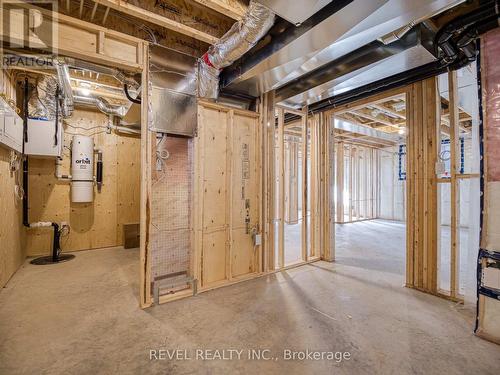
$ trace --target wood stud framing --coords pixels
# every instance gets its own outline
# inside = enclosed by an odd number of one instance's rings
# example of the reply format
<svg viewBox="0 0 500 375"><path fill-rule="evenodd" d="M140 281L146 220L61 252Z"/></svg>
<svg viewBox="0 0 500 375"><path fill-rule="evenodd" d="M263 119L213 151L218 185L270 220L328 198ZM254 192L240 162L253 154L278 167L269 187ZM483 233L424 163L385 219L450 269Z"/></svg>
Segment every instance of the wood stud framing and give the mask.
<svg viewBox="0 0 500 375"><path fill-rule="evenodd" d="M459 252L460 248L459 243L459 217L460 219L459 206L460 195L459 188L459 182L457 178L459 161L459 115L457 101L458 103L457 72L453 71L448 73L449 103L450 141L450 167L451 173L450 184L451 192L450 196L451 210L451 225L450 242L451 246L450 253L450 290L452 298L456 298L459 293L459 260L460 262Z"/></svg>
<svg viewBox="0 0 500 375"><path fill-rule="evenodd" d="M431 293L437 293L437 245L438 241L437 228L437 179L435 171L439 138L439 98L436 78L432 78L413 84L407 94L407 102L410 106L410 110L408 122L407 155L407 258L406 285Z"/></svg>

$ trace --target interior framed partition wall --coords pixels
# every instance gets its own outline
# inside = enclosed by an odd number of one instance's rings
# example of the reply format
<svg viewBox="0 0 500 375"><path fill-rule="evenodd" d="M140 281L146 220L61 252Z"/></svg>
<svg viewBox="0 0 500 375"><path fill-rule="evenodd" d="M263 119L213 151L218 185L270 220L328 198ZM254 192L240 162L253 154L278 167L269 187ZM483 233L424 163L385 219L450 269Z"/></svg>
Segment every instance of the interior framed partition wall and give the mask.
<svg viewBox="0 0 500 375"><path fill-rule="evenodd" d="M357 144L346 140L341 140L335 142L335 160L336 182L334 190L335 198L335 222L338 224L350 223L358 221L371 220L377 218L377 187L378 175L377 171L378 163L378 153L376 148L370 146ZM331 121L335 121L334 117Z"/></svg>
<svg viewBox="0 0 500 375"><path fill-rule="evenodd" d="M403 96L405 100L406 146L406 182L407 186L406 203L406 220L407 224L406 249L406 286L418 289L433 294L438 294L437 283L438 225L436 161L437 162L439 135L439 112L440 104L436 78L434 77L405 87L387 91L382 93L334 108L326 113L330 120L337 114L342 112L359 110L369 104L376 105L386 101L390 98ZM337 173L337 183L344 183L345 177ZM342 213L343 206L337 207L337 214ZM345 148L341 148L339 154L345 153ZM337 197L337 201L343 201L343 197ZM328 189L333 191L333 185ZM365 113L365 117L371 116Z"/></svg>
<svg viewBox="0 0 500 375"><path fill-rule="evenodd" d="M467 75L466 67L458 71L447 72L441 76L439 90L441 98L440 113L440 148L438 152L438 161L441 165L437 173L438 191L439 197L438 208L439 222L438 245L438 293L457 301L464 301L465 280L474 267L461 263L471 261L467 255L471 248L475 249L479 247L472 244L479 241L479 214L473 206L475 194L479 195L479 175L478 171L479 149L476 138L478 130L478 120L474 108L477 104L474 100L477 96L477 85L464 82L470 79L476 80L474 68L472 74ZM471 238L475 234L477 238Z"/></svg>
<svg viewBox="0 0 500 375"><path fill-rule="evenodd" d="M321 219L318 212L318 204L320 184L316 184L319 173L320 150L318 146L320 135L320 124L314 116L308 119L307 106L302 110L298 110L276 105L273 118L275 126L269 136L272 140L270 146L273 156L270 165L272 169L271 177L269 181L273 199L270 200L269 225L272 229L267 244L267 251L269 255L268 269L274 271L284 269L320 259L321 247L319 226ZM292 115L294 119L290 121L285 121L287 115Z"/></svg>

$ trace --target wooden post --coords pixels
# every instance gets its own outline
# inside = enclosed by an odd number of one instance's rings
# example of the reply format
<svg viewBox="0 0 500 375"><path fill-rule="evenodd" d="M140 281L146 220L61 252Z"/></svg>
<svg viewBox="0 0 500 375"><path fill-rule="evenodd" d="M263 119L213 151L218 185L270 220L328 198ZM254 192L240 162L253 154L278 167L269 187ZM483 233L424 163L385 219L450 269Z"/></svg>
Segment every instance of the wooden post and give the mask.
<svg viewBox="0 0 500 375"><path fill-rule="evenodd" d="M459 160L459 121L458 104L457 71L452 71L448 73L449 98L450 143L450 167L451 171L450 186L451 193L450 198L451 209L450 238L451 251L450 254L450 290L452 298L456 298L459 294L459 269L460 265L459 248L459 216L460 218L459 207L460 196L459 191L459 180L457 179Z"/></svg>
<svg viewBox="0 0 500 375"><path fill-rule="evenodd" d="M409 131L407 141L407 235L407 285L432 293L437 291L437 197L437 180L435 169L438 154L439 102L439 97L436 78L429 79L413 84L407 98L408 127Z"/></svg>
<svg viewBox="0 0 500 375"><path fill-rule="evenodd" d="M301 231L302 235L301 254L301 259L305 262L307 259L307 244L308 238L307 227L307 211L308 207L307 202L308 193L307 184L307 163L308 155L307 157L308 141L307 137L308 135L308 106L305 106L302 110L303 113L301 118L302 134L301 152L302 156L302 208L301 212L302 220Z"/></svg>
<svg viewBox="0 0 500 375"><path fill-rule="evenodd" d="M325 153L325 197L324 206L326 211L324 227L325 225L325 246L322 258L323 260L332 262L335 258L335 203L332 197L333 190L335 182L334 143L334 118L330 115L322 114L322 125L326 130L325 144L326 148Z"/></svg>
<svg viewBox="0 0 500 375"><path fill-rule="evenodd" d="M279 216L278 221L278 262L279 268L284 268L284 215L285 203L284 196L285 196L284 181L284 112L283 108L278 108L278 161L279 169L278 173L279 181L278 179L279 189L279 196L277 200L279 209L278 212Z"/></svg>
<svg viewBox="0 0 500 375"><path fill-rule="evenodd" d="M297 224L299 219L298 216L298 144L295 139L290 139L289 138L284 141L285 162L284 179L285 193L284 197L285 203L285 208L284 219L286 224Z"/></svg>
<svg viewBox="0 0 500 375"><path fill-rule="evenodd" d="M263 121L263 142L264 152L263 159L265 168L262 172L263 178L263 207L262 209L264 217L262 222L264 227L263 242L264 263L263 267L265 271L271 271L275 269L275 228L274 224L275 214L275 149L275 125L274 102L274 90L263 95L262 115Z"/></svg>
<svg viewBox="0 0 500 375"><path fill-rule="evenodd" d="M350 223L353 219L353 175L354 169L353 167L355 154L355 150L353 150L352 144L349 144L349 182L348 186L349 196L349 214L348 212L349 217L349 221Z"/></svg>
<svg viewBox="0 0 500 375"><path fill-rule="evenodd" d="M141 121L142 125L141 130L141 185L140 224L140 303L141 308L145 308L151 306L151 264L149 246L150 205L151 189L151 134L149 130L149 103L150 99L148 86L149 78L148 44L144 43L143 56L142 60L144 64L141 79L143 83L142 88Z"/></svg>
<svg viewBox="0 0 500 375"><path fill-rule="evenodd" d="M337 145L336 168L336 177L337 183L336 195L337 206L336 213L337 217L336 220L339 224L344 222L344 146L345 148L344 142L339 142Z"/></svg>

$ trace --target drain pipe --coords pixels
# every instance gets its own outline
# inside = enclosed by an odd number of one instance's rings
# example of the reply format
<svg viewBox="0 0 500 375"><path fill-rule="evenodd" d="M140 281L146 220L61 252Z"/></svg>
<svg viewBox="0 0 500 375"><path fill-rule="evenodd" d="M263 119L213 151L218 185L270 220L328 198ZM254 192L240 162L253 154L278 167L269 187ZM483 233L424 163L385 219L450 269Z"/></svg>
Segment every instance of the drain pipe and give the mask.
<svg viewBox="0 0 500 375"><path fill-rule="evenodd" d="M59 224L52 222L36 222L30 223L29 220L29 167L28 156L24 155L25 157L23 161L23 188L24 192L23 197L23 225L27 228L34 228L53 227L52 253L50 256L46 256L34 259L30 262L33 264L51 264L69 260L74 258L74 255L68 254L60 255L60 237L61 233ZM23 109L24 115L23 124L25 131L25 141L27 136L26 134L28 123L28 98L29 94L28 79L26 76L24 83L24 88ZM59 109L58 100L56 97L56 109L55 117L56 124L59 120Z"/></svg>
<svg viewBox="0 0 500 375"><path fill-rule="evenodd" d="M28 172L29 164L27 155L24 155L23 164L23 191L24 191L22 204L23 212L23 225L29 228L28 207ZM24 81L24 90L23 107L24 117L23 121L24 135L24 141L27 142L28 112L28 106L29 84L27 76ZM23 144L23 153L24 151L24 142Z"/></svg>
<svg viewBox="0 0 500 375"><path fill-rule="evenodd" d="M103 182L103 154L102 150L96 148L95 151L97 154L96 175L96 183L98 192L100 193L101 191L102 186Z"/></svg>

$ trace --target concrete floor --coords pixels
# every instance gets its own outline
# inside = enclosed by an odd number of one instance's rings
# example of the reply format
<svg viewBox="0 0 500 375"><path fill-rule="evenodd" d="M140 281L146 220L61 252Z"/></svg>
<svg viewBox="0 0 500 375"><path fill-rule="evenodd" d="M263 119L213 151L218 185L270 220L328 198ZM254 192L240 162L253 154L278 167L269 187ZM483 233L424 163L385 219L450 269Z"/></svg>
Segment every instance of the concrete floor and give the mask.
<svg viewBox="0 0 500 375"><path fill-rule="evenodd" d="M402 287L401 263L394 260L388 249L389 239L380 239L379 228L369 229L363 240L351 233L338 234L337 263L319 262L145 310L138 309L138 250L110 249L78 252L75 261L53 266L32 266L27 261L0 293L0 374L190 374L194 373L211 374L281 373L350 374L497 374L500 367L500 347L476 337L472 333L473 311L445 300ZM283 356L283 349L349 352L351 358L338 363L326 360L286 361ZM240 360L196 360L196 349L245 349ZM150 349L186 349L191 360L149 360ZM270 349L272 359L259 361L247 359L246 349ZM368 262L364 256L368 252L376 252L375 261ZM344 253L349 239L352 252Z"/></svg>

